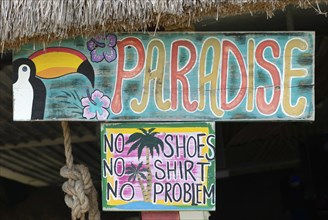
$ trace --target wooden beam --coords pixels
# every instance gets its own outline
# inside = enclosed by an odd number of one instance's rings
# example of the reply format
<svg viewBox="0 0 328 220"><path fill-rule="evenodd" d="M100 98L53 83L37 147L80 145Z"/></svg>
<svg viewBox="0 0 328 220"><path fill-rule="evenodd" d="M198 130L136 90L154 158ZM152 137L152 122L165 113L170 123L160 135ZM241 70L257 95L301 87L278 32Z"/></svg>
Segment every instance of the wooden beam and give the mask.
<svg viewBox="0 0 328 220"><path fill-rule="evenodd" d="M33 178L34 177L27 176L13 171L4 167L0 166L0 176L3 177L16 181L20 182L21 183L33 186L41 187L42 186L46 186L49 184L41 180Z"/></svg>
<svg viewBox="0 0 328 220"><path fill-rule="evenodd" d="M46 146L61 145L65 142L64 141L63 137L61 137L54 139L50 139L46 138L41 140L42 141L31 141L24 143L18 143L17 145L7 144L0 146L0 151L12 150L13 149L28 148L41 147ZM72 143L76 143L91 142L98 140L97 139L95 135L89 134L91 135L85 135L81 137L77 136L72 136Z"/></svg>
<svg viewBox="0 0 328 220"><path fill-rule="evenodd" d="M16 173L22 174L23 175L28 176L32 178L40 180L47 183L56 183L60 181L58 181L52 177L50 178L47 176L46 176L39 172L35 172L35 169L30 170L25 168L26 164L24 164L14 161L9 160L5 158L0 158L0 166L1 166L10 170ZM25 167L22 167L23 166Z"/></svg>
<svg viewBox="0 0 328 220"><path fill-rule="evenodd" d="M25 155L15 154L14 155L6 154L2 153L0 158L1 162L1 165L9 169L11 169L23 174L30 176L36 175L34 176L40 178L38 179L42 179L48 182L58 182L58 171L60 167L59 166L57 170L50 169L43 164L38 163L38 162L35 158L25 157Z"/></svg>

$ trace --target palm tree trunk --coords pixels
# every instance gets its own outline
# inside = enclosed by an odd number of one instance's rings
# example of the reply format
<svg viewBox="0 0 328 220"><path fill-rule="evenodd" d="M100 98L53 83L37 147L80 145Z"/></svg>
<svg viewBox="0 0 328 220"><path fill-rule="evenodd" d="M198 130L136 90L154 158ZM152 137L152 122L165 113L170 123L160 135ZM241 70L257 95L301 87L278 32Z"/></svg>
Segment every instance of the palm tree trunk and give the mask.
<svg viewBox="0 0 328 220"><path fill-rule="evenodd" d="M146 193L147 195L146 190L143 184L142 180L138 174L137 180L138 179L139 184L141 188L144 201L146 200Z"/></svg>
<svg viewBox="0 0 328 220"><path fill-rule="evenodd" d="M150 157L149 159L150 155L149 149L147 146L146 151L146 163L147 175L147 179L146 196L145 201L147 202L151 202L152 186L152 175L150 167Z"/></svg>

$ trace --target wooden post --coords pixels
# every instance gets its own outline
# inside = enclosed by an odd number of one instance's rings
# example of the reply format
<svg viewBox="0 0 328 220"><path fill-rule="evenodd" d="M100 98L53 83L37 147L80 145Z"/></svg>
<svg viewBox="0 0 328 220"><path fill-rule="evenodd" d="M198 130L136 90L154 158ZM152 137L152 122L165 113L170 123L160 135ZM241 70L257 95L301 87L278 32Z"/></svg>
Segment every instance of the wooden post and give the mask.
<svg viewBox="0 0 328 220"><path fill-rule="evenodd" d="M179 214L180 220L208 220L210 216L210 213L207 211L181 211Z"/></svg>
<svg viewBox="0 0 328 220"><path fill-rule="evenodd" d="M150 212L146 211L148 212L142 212L142 220L180 220L180 216L178 211L166 212L165 211L159 212Z"/></svg>
<svg viewBox="0 0 328 220"><path fill-rule="evenodd" d="M142 212L142 220L159 220L157 219L164 220L208 220L210 215L211 214L207 211L182 211L178 212L177 211L173 212Z"/></svg>

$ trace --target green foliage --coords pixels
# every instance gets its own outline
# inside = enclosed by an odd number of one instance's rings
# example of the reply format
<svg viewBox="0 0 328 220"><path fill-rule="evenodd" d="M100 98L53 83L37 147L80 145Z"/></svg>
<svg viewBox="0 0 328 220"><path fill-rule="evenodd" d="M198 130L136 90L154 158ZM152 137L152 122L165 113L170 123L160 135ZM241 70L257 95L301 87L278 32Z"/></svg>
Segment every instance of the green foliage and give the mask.
<svg viewBox="0 0 328 220"><path fill-rule="evenodd" d="M162 151L164 150L164 146L163 141L159 138L155 136L156 134L157 136L158 132L154 132L155 128L150 128L148 131L142 128L139 128L140 132L133 133L129 138L126 143L126 144L133 143L130 148L128 152L129 155L132 151L137 150L138 152L138 160L141 157L143 149L148 148L151 156L153 157L154 153L154 149L156 151L159 156L160 154L160 150Z"/></svg>
<svg viewBox="0 0 328 220"><path fill-rule="evenodd" d="M135 166L132 162L131 165L132 166L127 167L126 170L125 174L129 175L128 181L131 182L131 179L133 183L134 182L138 176L139 175L142 179L146 180L147 179L145 175L145 174L141 173L143 172L147 172L147 170L146 168L142 168L143 162L142 162L137 165L139 166Z"/></svg>

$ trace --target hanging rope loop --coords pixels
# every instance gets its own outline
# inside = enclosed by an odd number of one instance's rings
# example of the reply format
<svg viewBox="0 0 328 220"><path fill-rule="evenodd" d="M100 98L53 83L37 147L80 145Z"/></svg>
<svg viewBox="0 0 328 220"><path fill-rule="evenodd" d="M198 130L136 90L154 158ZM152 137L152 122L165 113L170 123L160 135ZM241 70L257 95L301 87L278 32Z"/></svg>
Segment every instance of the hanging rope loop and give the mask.
<svg viewBox="0 0 328 220"><path fill-rule="evenodd" d="M77 165L73 164L73 157L72 152L70 132L68 122L61 122L62 126L64 135L64 142L66 161L66 165L62 167L60 171L60 175L68 179L62 186L63 191L66 193L65 198L65 202L68 207L72 209L71 215L73 220L85 220L85 216L88 212L88 220L100 220L100 213L98 207L97 197L97 193L92 181L90 173L87 167L83 165Z"/></svg>

